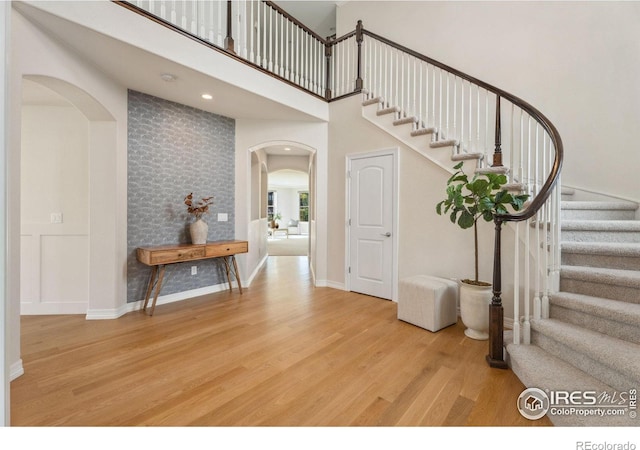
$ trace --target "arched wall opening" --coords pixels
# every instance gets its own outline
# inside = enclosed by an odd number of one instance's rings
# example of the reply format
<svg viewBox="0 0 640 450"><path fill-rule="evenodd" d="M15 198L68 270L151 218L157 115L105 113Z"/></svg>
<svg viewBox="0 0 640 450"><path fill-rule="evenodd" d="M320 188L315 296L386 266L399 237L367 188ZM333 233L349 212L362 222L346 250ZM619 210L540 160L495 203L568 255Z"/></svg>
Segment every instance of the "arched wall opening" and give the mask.
<svg viewBox="0 0 640 450"><path fill-rule="evenodd" d="M113 175L105 164L116 152L116 123L114 117L94 98L79 87L57 78L39 75L23 75L22 86L20 165L20 211L15 213L20 215L20 314L89 314L90 310L104 310L104 283L113 279L115 267L110 267L104 257L107 250L104 244L115 239L115 222L105 221L110 207L115 205L115 190L109 188Z"/></svg>
<svg viewBox="0 0 640 450"><path fill-rule="evenodd" d="M315 187L312 182L316 179L315 149L307 145L296 142L286 141L271 141L259 144L249 149L250 158L251 190L249 237L249 249L253 248L255 253L254 257L260 267L265 262L268 255L268 245L267 241L271 232L270 223L278 209L277 199L270 190L271 179L275 173L287 174L298 173L304 174L305 186L291 186L295 195L303 187L308 194L307 219L303 225L290 228L292 232L301 233L308 237L307 254L310 263L313 267L315 260L315 248L310 244L317 242L312 234L312 224L315 220ZM290 221L295 219L292 215L297 215L299 221L299 211L293 207L293 201L298 202L297 198L292 197L287 199L291 205L287 206L287 217L281 219L283 226L287 226ZM285 185L280 188L285 189Z"/></svg>

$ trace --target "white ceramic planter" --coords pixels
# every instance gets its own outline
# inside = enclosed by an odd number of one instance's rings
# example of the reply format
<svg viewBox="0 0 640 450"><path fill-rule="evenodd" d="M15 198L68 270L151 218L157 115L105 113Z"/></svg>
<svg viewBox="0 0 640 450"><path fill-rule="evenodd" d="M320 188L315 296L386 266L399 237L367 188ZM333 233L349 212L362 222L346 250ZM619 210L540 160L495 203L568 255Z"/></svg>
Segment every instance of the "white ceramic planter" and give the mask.
<svg viewBox="0 0 640 450"><path fill-rule="evenodd" d="M489 336L488 334L489 328L489 308L492 298L492 286L478 286L460 282L460 306L461 320L466 327L465 334L467 337L478 340L487 340Z"/></svg>

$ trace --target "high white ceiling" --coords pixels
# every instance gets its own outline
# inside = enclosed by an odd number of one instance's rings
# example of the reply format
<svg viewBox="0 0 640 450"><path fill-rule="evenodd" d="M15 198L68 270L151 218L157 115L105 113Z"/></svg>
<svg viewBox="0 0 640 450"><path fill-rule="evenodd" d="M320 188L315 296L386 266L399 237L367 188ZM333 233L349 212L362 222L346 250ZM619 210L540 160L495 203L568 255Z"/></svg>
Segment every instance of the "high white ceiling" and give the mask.
<svg viewBox="0 0 640 450"><path fill-rule="evenodd" d="M273 1L279 6L319 35L325 38L336 33L336 5L341 2L333 1L320 1L310 0L306 1L290 0Z"/></svg>
<svg viewBox="0 0 640 450"><path fill-rule="evenodd" d="M309 180L308 174L301 171L286 169L280 170L268 173L268 188L282 188L301 189L308 190Z"/></svg>

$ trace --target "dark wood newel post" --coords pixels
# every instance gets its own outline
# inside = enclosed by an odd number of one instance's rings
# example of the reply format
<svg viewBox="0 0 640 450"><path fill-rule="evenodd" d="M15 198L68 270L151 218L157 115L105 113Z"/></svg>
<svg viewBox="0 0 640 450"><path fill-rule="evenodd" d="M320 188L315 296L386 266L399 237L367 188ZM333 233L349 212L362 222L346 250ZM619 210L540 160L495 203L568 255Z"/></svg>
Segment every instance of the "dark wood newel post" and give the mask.
<svg viewBox="0 0 640 450"><path fill-rule="evenodd" d="M326 76L325 99L329 101L332 97L331 82L331 70L332 48L332 41L329 37L325 43L326 72Z"/></svg>
<svg viewBox="0 0 640 450"><path fill-rule="evenodd" d="M355 84L355 91L361 91L363 87L362 68L362 55L363 29L362 20L358 20L356 28L357 55L357 76Z"/></svg>
<svg viewBox="0 0 640 450"><path fill-rule="evenodd" d="M504 357L504 353L503 349L504 343L503 331L504 313L501 298L501 236L502 220L497 216L494 221L495 225L495 237L493 279L493 295L491 304L489 307L489 353L486 357L488 364L492 367L505 369L508 367Z"/></svg>
<svg viewBox="0 0 640 450"><path fill-rule="evenodd" d="M501 96L497 94L496 99L496 113L495 136L495 147L493 157L493 167L499 167L503 166L502 161L501 138L501 113L500 108L501 100Z"/></svg>
<svg viewBox="0 0 640 450"><path fill-rule="evenodd" d="M232 35L232 0L227 0L227 33L224 42L225 51L226 50L232 53L235 53L234 46L234 41Z"/></svg>

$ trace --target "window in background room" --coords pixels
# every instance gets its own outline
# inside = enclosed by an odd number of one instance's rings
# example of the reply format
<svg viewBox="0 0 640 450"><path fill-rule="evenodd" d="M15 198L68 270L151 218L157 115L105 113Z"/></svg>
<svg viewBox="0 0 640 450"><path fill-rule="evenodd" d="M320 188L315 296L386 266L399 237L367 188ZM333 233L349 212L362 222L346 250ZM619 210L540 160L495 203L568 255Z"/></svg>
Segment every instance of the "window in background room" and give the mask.
<svg viewBox="0 0 640 450"><path fill-rule="evenodd" d="M303 191L298 193L299 199L299 220L303 222L307 222L309 218L309 192Z"/></svg>
<svg viewBox="0 0 640 450"><path fill-rule="evenodd" d="M276 194L278 194L274 191L268 191L267 202L267 217L268 221L272 221L274 219L274 215L276 210Z"/></svg>

